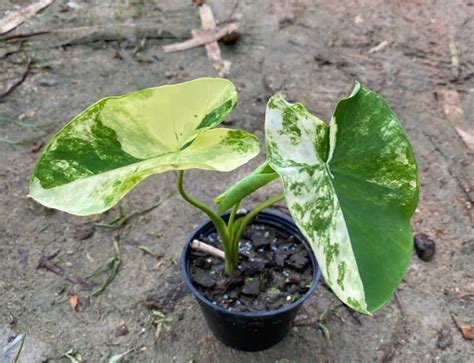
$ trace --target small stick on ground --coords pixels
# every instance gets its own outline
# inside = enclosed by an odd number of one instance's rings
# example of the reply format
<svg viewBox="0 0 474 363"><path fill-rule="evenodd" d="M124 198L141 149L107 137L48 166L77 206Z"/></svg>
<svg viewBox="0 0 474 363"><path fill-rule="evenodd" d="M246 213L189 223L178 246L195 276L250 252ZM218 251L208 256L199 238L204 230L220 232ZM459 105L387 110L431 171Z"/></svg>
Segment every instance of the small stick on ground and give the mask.
<svg viewBox="0 0 474 363"><path fill-rule="evenodd" d="M95 222L94 225L95 227L104 228L116 229L122 227L132 218L143 215L149 212L158 207L163 203L176 194L174 192L170 194L164 199L160 200L155 204L143 210L138 211L134 211L127 215L124 214L123 208L119 204L119 214L117 218L108 223L99 223Z"/></svg>
<svg viewBox="0 0 474 363"><path fill-rule="evenodd" d="M82 286L86 290L91 290L93 287L93 285L89 283L82 278L77 276L72 275L68 275L62 267L52 262L53 259L59 254L60 250L58 249L53 253L49 255L41 257L37 266L37 269L45 269L63 278L67 281L73 284L78 284Z"/></svg>
<svg viewBox="0 0 474 363"><path fill-rule="evenodd" d="M30 32L10 34L4 36L0 36L0 42L15 42L28 39L28 46L33 49L47 49L69 45L76 45L89 44L101 41L107 42L112 41L120 41L133 38L160 39L166 39L183 40L187 38L187 34L180 29L171 25L166 28L159 27L156 23L142 23L138 24L122 23L115 23L96 26L91 26L71 27Z"/></svg>
<svg viewBox="0 0 474 363"><path fill-rule="evenodd" d="M29 72L30 67L31 63L31 58L28 58L26 65L24 69L20 78L10 84L4 91L0 93L0 99L1 99L7 96L11 93L20 85L24 82Z"/></svg>
<svg viewBox="0 0 474 363"><path fill-rule="evenodd" d="M223 76L228 73L230 66L230 61L224 61L222 58L219 46L216 40L204 45L207 53L208 58L213 62L213 66L219 76ZM215 31L216 29L216 24L212 10L207 4L203 4L199 9L202 26L202 30L193 30L192 34L194 38L198 38L202 32Z"/></svg>
<svg viewBox="0 0 474 363"><path fill-rule="evenodd" d="M459 51L457 44L452 40L450 40L449 45L450 52L451 56L451 65L452 79L456 81L459 77L460 72Z"/></svg>
<svg viewBox="0 0 474 363"><path fill-rule="evenodd" d="M18 40L19 40L32 37L42 35L49 34L52 32L49 30L45 30L43 31L38 31L23 33L17 33L5 36L1 36L0 39L1 41Z"/></svg>
<svg viewBox="0 0 474 363"><path fill-rule="evenodd" d="M390 44L391 43L387 40L384 40L369 50L368 53L371 54L378 52L382 50Z"/></svg>
<svg viewBox="0 0 474 363"><path fill-rule="evenodd" d="M239 22L232 22L221 28L218 28L214 31L204 31L200 32L198 37L190 39L184 42L171 44L163 47L164 52L167 53L185 50L217 41L226 35L231 33L237 31L239 27Z"/></svg>
<svg viewBox="0 0 474 363"><path fill-rule="evenodd" d="M191 248L202 252L205 252L215 257L217 257L223 259L225 258L225 255L223 251L219 249L195 239L195 240L192 241Z"/></svg>
<svg viewBox="0 0 474 363"><path fill-rule="evenodd" d="M5 17L0 20L0 34L3 34L9 32L17 27L27 20L35 15L40 11L50 5L54 0L41 0L20 10L11 13Z"/></svg>

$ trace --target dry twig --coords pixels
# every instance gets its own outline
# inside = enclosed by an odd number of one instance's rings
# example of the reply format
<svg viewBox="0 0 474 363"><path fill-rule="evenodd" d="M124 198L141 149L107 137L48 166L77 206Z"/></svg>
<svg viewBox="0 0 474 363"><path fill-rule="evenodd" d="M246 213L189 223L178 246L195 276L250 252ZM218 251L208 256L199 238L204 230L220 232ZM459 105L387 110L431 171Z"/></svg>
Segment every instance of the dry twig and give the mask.
<svg viewBox="0 0 474 363"><path fill-rule="evenodd" d="M215 257L217 257L223 259L225 258L225 255L223 251L208 244L202 242L196 239L194 240L193 240L191 244L191 248L199 251L207 253Z"/></svg>
<svg viewBox="0 0 474 363"><path fill-rule="evenodd" d="M25 21L33 16L43 9L50 5L54 0L41 0L37 2L26 7L25 8L11 13L2 19L0 19L0 34L6 33L14 29Z"/></svg>
<svg viewBox="0 0 474 363"><path fill-rule="evenodd" d="M368 52L370 54L372 54L378 52L382 50L390 44L390 42L388 40L384 40L377 45L371 48Z"/></svg>
<svg viewBox="0 0 474 363"><path fill-rule="evenodd" d="M169 53L184 50L203 45L217 41L226 35L238 30L239 26L239 22L233 22L228 24L221 28L217 28L216 30L212 31L204 31L200 32L198 37L190 39L186 41L178 43L171 44L163 47L164 53Z"/></svg>
<svg viewBox="0 0 474 363"><path fill-rule="evenodd" d="M87 44L102 41L120 41L134 39L184 39L186 34L176 35L181 33L180 29L168 29L173 27L169 24L166 30L155 23L148 23L132 24L118 23L116 24L108 24L93 26L72 27L37 31L24 33L9 34L5 36L0 37L0 41L10 42L14 42L25 39L29 40L28 44L31 48L38 49L72 45Z"/></svg>
<svg viewBox="0 0 474 363"><path fill-rule="evenodd" d="M213 66L217 73L221 76L226 75L229 71L230 66L230 62L222 59L221 52L217 40L204 45L209 59L213 62ZM216 31L216 24L212 10L207 4L203 4L199 9L202 26L202 30L193 30L192 33L194 38L198 38L201 33L209 31Z"/></svg>
<svg viewBox="0 0 474 363"><path fill-rule="evenodd" d="M24 82L29 72L30 67L31 63L31 58L28 58L26 65L19 79L18 79L10 84L4 91L0 93L0 99L1 99L7 96L11 93L20 85Z"/></svg>
<svg viewBox="0 0 474 363"><path fill-rule="evenodd" d="M452 40L449 42L449 46L451 57L451 65L452 79L456 81L459 77L460 72L459 51L457 44Z"/></svg>
<svg viewBox="0 0 474 363"><path fill-rule="evenodd" d="M39 269L45 269L63 278L67 281L73 284L79 284L83 289L87 290L91 290L94 285L90 284L81 277L67 274L65 270L60 266L54 263L53 259L58 256L60 251L59 249L49 255L45 255L41 257L36 268Z"/></svg>

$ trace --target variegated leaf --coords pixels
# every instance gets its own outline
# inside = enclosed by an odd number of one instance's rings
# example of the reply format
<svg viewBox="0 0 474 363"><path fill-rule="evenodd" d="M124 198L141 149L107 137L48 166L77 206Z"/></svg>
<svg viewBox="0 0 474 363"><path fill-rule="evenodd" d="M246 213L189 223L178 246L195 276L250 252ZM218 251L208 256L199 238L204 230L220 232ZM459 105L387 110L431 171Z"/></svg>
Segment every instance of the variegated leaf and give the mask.
<svg viewBox="0 0 474 363"><path fill-rule="evenodd" d="M294 220L311 244L326 281L336 295L345 303L357 311L370 314L385 304L398 286L407 268L412 250L412 236L409 222L418 201L418 186L417 167L411 148L397 118L383 99L360 84L356 84L355 89L349 97L339 102L329 125L313 116L300 103L290 104L279 95L272 96L267 106L266 119L267 152L269 164L282 178L287 203Z"/></svg>
<svg viewBox="0 0 474 363"><path fill-rule="evenodd" d="M259 143L257 136L238 130L214 129L235 106L237 95L235 88L230 81L216 78L204 78L180 84L147 89L118 97L109 97L101 100L89 107L70 122L52 138L39 159L30 182L30 196L44 205L79 215L87 215L101 212L110 208L143 179L153 174L171 170L181 170L193 168L222 171L231 171L258 155Z"/></svg>

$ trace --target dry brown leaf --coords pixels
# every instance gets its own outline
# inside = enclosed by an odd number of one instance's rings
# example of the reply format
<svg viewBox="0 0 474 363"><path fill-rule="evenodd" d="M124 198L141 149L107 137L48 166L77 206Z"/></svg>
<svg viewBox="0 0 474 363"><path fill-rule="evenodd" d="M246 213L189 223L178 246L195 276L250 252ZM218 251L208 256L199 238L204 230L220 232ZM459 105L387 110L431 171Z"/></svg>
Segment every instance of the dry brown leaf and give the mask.
<svg viewBox="0 0 474 363"><path fill-rule="evenodd" d="M69 300L72 311L75 312L77 311L78 299L79 301L78 295L74 294L70 296Z"/></svg>
<svg viewBox="0 0 474 363"><path fill-rule="evenodd" d="M465 324L459 324L454 314L451 314L452 319L457 328L459 329L464 339L470 340L474 340L474 332L473 328L469 325Z"/></svg>
<svg viewBox="0 0 474 363"><path fill-rule="evenodd" d="M474 332L473 328L469 325L460 324L459 328L464 338L468 340L474 340Z"/></svg>
<svg viewBox="0 0 474 363"><path fill-rule="evenodd" d="M0 20L0 34L6 33L14 29L25 21L33 16L37 13L51 4L55 0L41 0L20 10L11 13L5 17Z"/></svg>

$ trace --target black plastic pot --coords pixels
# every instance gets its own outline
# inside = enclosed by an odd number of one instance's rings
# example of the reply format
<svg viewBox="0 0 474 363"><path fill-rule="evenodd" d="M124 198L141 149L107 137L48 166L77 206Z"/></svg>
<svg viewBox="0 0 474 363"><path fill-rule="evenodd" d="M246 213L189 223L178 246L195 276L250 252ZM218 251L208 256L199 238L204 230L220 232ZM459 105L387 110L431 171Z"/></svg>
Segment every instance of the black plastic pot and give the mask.
<svg viewBox="0 0 474 363"><path fill-rule="evenodd" d="M277 310L258 312L240 312L230 311L217 305L205 297L194 287L189 274L189 263L190 245L193 240L201 238L215 231L214 225L209 220L196 228L186 241L181 260L181 270L186 284L193 293L200 305L208 325L215 337L226 345L239 350L250 351L257 351L269 348L281 341L288 332L301 305L315 290L320 278L320 270L308 243L292 220L287 216L271 211L260 212L255 218L253 222L264 225L268 225L286 232L294 236L294 238L304 244L310 257L313 270L313 279L311 288L298 300Z"/></svg>

